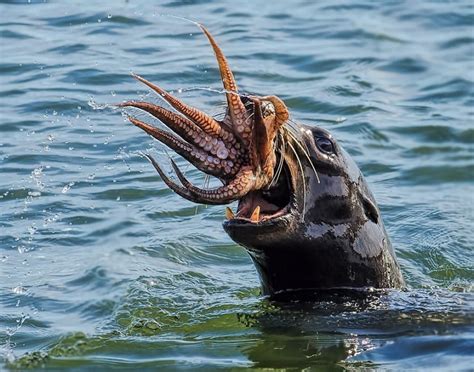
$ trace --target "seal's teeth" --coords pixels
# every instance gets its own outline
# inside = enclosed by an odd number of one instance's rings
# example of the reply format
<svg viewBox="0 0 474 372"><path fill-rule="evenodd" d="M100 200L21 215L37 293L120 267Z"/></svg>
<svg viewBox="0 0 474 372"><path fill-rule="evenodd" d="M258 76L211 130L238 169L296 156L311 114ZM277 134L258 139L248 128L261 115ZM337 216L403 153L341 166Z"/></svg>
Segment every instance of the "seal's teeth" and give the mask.
<svg viewBox="0 0 474 372"><path fill-rule="evenodd" d="M232 210L228 207L226 207L225 211L225 215L228 221L229 220L230 220L234 218L234 214Z"/></svg>
<svg viewBox="0 0 474 372"><path fill-rule="evenodd" d="M251 221L254 222L258 222L260 217L260 207L258 204L257 206L254 210L250 218Z"/></svg>

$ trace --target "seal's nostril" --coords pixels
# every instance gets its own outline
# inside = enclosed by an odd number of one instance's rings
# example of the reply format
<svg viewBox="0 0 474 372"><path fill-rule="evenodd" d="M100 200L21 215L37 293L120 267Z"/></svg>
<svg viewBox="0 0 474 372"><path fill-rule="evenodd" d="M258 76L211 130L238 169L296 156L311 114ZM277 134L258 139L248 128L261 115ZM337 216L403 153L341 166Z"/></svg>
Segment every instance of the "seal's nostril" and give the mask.
<svg viewBox="0 0 474 372"><path fill-rule="evenodd" d="M376 207L368 198L363 195L362 196L362 202L365 214L368 219L377 224L378 222L379 214Z"/></svg>

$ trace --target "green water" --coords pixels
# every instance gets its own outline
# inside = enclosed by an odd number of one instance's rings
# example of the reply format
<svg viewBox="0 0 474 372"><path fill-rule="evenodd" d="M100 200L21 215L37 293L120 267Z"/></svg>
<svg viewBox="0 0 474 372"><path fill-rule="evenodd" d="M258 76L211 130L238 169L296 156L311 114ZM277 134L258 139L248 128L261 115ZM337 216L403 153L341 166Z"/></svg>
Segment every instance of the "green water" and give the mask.
<svg viewBox="0 0 474 372"><path fill-rule="evenodd" d="M145 2L139 1L0 2L0 369L11 370L29 368L92 370L113 368L161 370L190 369L288 368L318 370L384 369L471 370L474 346L473 245L473 146L474 14L472 1L366 1L278 2L184 1ZM132 70L159 84L188 102L212 114L221 114L224 100L212 51L195 25L169 15L191 18L206 24L226 53L242 91L282 96L296 121L326 127L338 138L363 170L377 199L408 285L408 291L380 293L362 301L339 297L312 303L277 304L260 295L257 273L245 251L231 241L220 226L225 214L222 207L196 207L168 190L139 152L149 152L167 165L165 149L132 126L115 110L101 105L140 97L159 104L160 100L129 76ZM197 185L204 182L200 173L188 167L187 174Z"/></svg>

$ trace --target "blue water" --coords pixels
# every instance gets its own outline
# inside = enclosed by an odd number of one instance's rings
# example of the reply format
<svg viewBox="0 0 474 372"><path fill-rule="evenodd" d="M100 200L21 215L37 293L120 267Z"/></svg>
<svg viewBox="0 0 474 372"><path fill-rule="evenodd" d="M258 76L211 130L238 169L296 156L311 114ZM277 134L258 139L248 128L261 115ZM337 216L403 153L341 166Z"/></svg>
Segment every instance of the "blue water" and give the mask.
<svg viewBox="0 0 474 372"><path fill-rule="evenodd" d="M473 185L474 12L472 1L291 1L163 1L160 5L145 1L55 2L0 0L0 369L46 368L50 369L166 369L310 368L314 370L375 369L470 370L474 362ZM167 165L165 149L128 123L119 111L105 104L141 98L160 104L160 100L132 78L130 72L138 73L212 115L222 113L224 100L214 56L205 38L194 24L172 16L185 17L204 23L220 43L243 91L284 98L295 121L326 127L341 141L365 173L379 204L408 285L407 292L389 291L362 302L338 298L309 304L275 304L260 295L258 277L246 252L231 241L222 229L223 207L195 206L169 191L140 152L150 152ZM201 174L189 167L186 174L199 185L205 182Z"/></svg>

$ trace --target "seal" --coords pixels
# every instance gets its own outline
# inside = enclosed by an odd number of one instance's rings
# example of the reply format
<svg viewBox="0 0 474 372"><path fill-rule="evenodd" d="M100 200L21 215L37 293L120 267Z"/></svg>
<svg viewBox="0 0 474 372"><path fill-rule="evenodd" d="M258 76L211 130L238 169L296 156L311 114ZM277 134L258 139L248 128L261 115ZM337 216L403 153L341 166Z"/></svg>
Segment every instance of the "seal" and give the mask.
<svg viewBox="0 0 474 372"><path fill-rule="evenodd" d="M161 129L129 116L131 122L179 154L200 170L221 180L224 186L213 189L201 189L191 183L171 159L171 164L180 183L169 178L152 156L146 155L168 187L184 198L197 203L220 205L238 201L236 212L227 207L224 229L233 240L245 248L254 262L261 281L263 293L272 296L290 292L347 288L400 288L405 284L375 200L359 168L331 134L321 127L297 124L291 120L287 107L281 99L275 96L240 95L232 72L223 53L207 29L199 25L211 44L218 62L228 106L224 120L218 120L193 107L189 106L156 85L137 75L133 76L160 95L175 111L143 101L129 101L121 103L120 107L133 107L150 113L175 133Z"/></svg>

